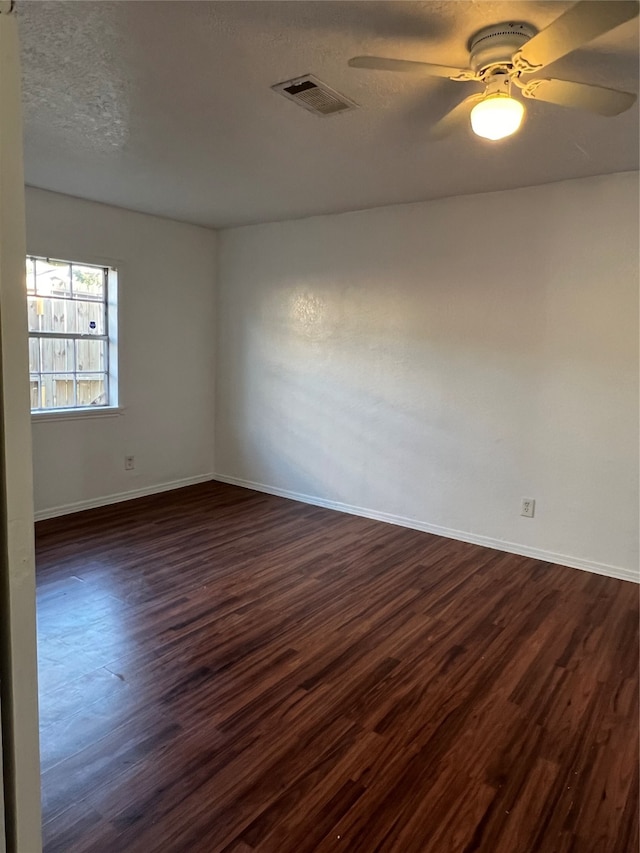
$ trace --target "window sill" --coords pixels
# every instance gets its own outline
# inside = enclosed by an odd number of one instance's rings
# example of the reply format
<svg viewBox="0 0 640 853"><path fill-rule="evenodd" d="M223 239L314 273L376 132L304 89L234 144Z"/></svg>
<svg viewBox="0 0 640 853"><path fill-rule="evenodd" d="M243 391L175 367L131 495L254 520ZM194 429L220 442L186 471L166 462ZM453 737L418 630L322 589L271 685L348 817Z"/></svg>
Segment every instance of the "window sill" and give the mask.
<svg viewBox="0 0 640 853"><path fill-rule="evenodd" d="M64 421L71 420L113 417L121 416L124 412L123 407L108 407L91 407L80 409L54 409L47 411L31 412L32 422Z"/></svg>

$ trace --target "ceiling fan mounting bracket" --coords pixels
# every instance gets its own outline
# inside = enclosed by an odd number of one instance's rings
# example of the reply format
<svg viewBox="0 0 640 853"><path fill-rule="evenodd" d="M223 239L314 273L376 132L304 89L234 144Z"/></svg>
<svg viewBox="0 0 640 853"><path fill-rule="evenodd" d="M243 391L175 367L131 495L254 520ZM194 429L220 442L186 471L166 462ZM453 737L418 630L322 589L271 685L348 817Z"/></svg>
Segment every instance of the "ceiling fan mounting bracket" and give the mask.
<svg viewBox="0 0 640 853"><path fill-rule="evenodd" d="M485 97L497 94L511 96L511 75L500 70L496 71L491 68L488 73L481 79L485 86L485 90L484 95Z"/></svg>
<svg viewBox="0 0 640 853"><path fill-rule="evenodd" d="M521 22L507 22L484 28L473 35L469 41L468 48L470 52L470 64L472 69L478 77L482 78L488 73L494 73L503 67L506 74L513 71L512 55L518 50L538 32L532 25Z"/></svg>

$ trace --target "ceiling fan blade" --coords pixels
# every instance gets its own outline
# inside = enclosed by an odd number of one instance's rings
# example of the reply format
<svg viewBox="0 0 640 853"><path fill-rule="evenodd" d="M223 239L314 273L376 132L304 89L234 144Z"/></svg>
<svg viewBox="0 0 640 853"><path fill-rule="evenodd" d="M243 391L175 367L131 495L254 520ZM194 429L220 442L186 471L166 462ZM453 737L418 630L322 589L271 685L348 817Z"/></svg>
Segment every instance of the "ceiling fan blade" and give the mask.
<svg viewBox="0 0 640 853"><path fill-rule="evenodd" d="M469 117L471 109L476 103L483 99L485 93L477 93L466 98L450 111L431 128L430 137L435 140L442 139L459 130L469 123Z"/></svg>
<svg viewBox="0 0 640 853"><path fill-rule="evenodd" d="M371 56L360 56L351 58L347 63L350 67L374 70L420 74L424 76L432 76L464 81L475 79L475 74L469 69L461 69L453 67L416 61L404 60Z"/></svg>
<svg viewBox="0 0 640 853"><path fill-rule="evenodd" d="M630 108L636 100L636 95L618 90L591 85L555 79L542 79L529 81L521 88L522 94L526 97L571 108L581 109L604 116L615 116Z"/></svg>
<svg viewBox="0 0 640 853"><path fill-rule="evenodd" d="M637 0L581 0L526 43L513 55L514 67L522 73L534 73L599 36L632 19L638 15L639 7Z"/></svg>

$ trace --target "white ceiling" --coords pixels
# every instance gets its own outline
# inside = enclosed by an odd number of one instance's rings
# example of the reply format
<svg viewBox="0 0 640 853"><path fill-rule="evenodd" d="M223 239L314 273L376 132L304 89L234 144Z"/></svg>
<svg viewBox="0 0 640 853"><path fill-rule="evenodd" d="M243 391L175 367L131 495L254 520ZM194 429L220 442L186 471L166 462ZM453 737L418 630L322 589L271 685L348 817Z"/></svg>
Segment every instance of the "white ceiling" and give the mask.
<svg viewBox="0 0 640 853"><path fill-rule="evenodd" d="M335 2L331 0L282 2L204 2L139 0L88 2L18 2L24 80L26 180L30 185L213 227L288 218L544 183L564 179L638 168L638 107L612 120L528 100L526 124L518 135L500 143L487 143L467 132L443 142L429 141L429 125L478 86L347 68L349 56L371 54L467 66L467 40L479 27L511 20L524 20L541 29L572 4L564 2L437 2ZM624 25L549 68L553 76L638 91L638 20ZM271 85L309 72L358 103L359 110L320 119L270 90Z"/></svg>

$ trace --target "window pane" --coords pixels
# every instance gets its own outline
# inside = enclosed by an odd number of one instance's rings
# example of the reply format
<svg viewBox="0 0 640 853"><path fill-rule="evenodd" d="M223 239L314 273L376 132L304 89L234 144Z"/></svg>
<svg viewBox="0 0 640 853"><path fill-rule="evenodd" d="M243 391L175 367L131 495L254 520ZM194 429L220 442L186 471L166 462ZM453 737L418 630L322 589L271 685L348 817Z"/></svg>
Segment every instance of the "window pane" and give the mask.
<svg viewBox="0 0 640 853"><path fill-rule="evenodd" d="M67 339L55 339L41 338L40 343L41 366L40 370L44 373L71 372L74 370L74 341Z"/></svg>
<svg viewBox="0 0 640 853"><path fill-rule="evenodd" d="M29 372L34 373L39 372L40 369L39 364L39 341L36 339L29 339Z"/></svg>
<svg viewBox="0 0 640 853"><path fill-rule="evenodd" d="M31 407L32 409L40 407L40 383L38 377L30 377L30 387Z"/></svg>
<svg viewBox="0 0 640 853"><path fill-rule="evenodd" d="M29 308L29 325L30 331L41 331L61 333L73 333L77 332L76 323L76 307L73 301L68 300L36 296L28 298Z"/></svg>
<svg viewBox="0 0 640 853"><path fill-rule="evenodd" d="M74 406L74 380L73 375L43 375L41 378L41 408L49 409L52 408L69 408Z"/></svg>
<svg viewBox="0 0 640 853"><path fill-rule="evenodd" d="M73 308L73 303L66 300L56 299L43 299L45 312L43 330L47 331L66 332L76 332L76 317Z"/></svg>
<svg viewBox="0 0 640 853"><path fill-rule="evenodd" d="M105 353L105 342L101 340L76 340L76 371L104 372L106 368Z"/></svg>
<svg viewBox="0 0 640 853"><path fill-rule="evenodd" d="M74 296L81 298L91 297L100 300L104 300L104 273L103 269L89 266L83 266L74 264L72 267L72 284Z"/></svg>
<svg viewBox="0 0 640 853"><path fill-rule="evenodd" d="M35 264L33 258L27 256L26 263L26 285L28 293L33 293L35 290Z"/></svg>
<svg viewBox="0 0 640 853"><path fill-rule="evenodd" d="M29 331L39 331L40 327L39 315L38 311L40 310L44 313L44 308L42 304L38 305L43 301L35 297L29 296L28 299L28 325Z"/></svg>
<svg viewBox="0 0 640 853"><path fill-rule="evenodd" d="M36 292L41 295L58 295L71 296L70 264L60 261L56 261L36 259Z"/></svg>
<svg viewBox="0 0 640 853"><path fill-rule="evenodd" d="M102 406L107 405L107 396L106 392L107 386L105 374L85 376L78 375L76 387L76 406Z"/></svg>
<svg viewBox="0 0 640 853"><path fill-rule="evenodd" d="M78 333L85 334L95 334L100 335L105 334L105 319L104 304L100 302L74 301L71 305L76 308L77 314L76 329Z"/></svg>

